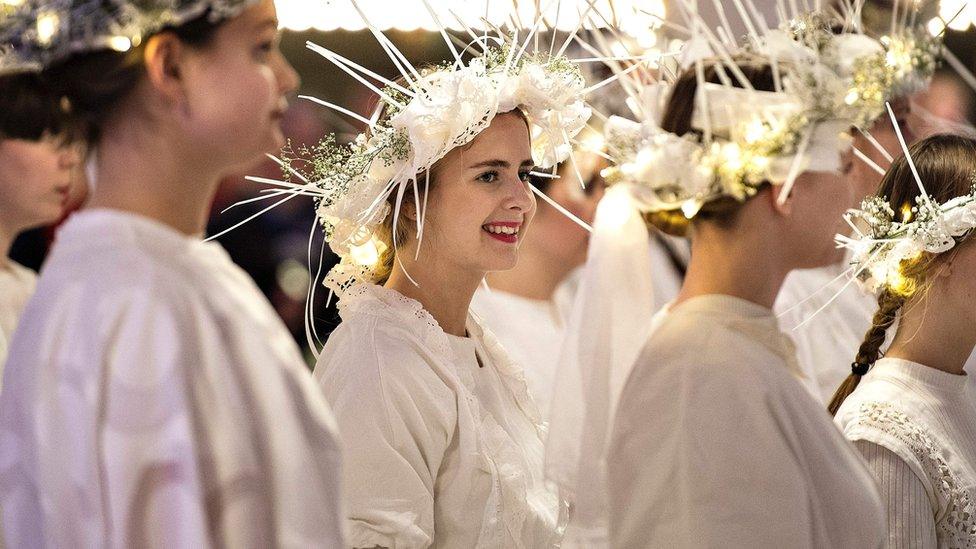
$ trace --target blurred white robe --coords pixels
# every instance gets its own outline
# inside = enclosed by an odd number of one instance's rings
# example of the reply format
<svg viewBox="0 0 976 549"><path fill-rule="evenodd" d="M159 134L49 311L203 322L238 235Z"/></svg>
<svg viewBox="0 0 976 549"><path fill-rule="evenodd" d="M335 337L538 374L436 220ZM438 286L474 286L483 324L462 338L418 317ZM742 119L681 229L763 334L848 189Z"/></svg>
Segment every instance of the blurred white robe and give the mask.
<svg viewBox="0 0 976 549"><path fill-rule="evenodd" d="M8 346L27 301L33 293L36 285L36 274L31 270L9 260L6 266L0 266L0 374L4 365Z"/></svg>
<svg viewBox="0 0 976 549"><path fill-rule="evenodd" d="M790 341L779 330L771 310L728 295L697 296L658 314L652 334L624 386L616 412L608 455L611 547L836 548L880 548L884 538L884 515L873 479L856 452L797 378L799 373Z"/></svg>
<svg viewBox="0 0 976 549"><path fill-rule="evenodd" d="M8 543L12 547L338 547L343 543L340 495L340 454L333 416L307 370L299 350L266 299L219 245L188 237L152 220L116 210L79 211L63 226L11 346L0 402L0 494Z"/></svg>

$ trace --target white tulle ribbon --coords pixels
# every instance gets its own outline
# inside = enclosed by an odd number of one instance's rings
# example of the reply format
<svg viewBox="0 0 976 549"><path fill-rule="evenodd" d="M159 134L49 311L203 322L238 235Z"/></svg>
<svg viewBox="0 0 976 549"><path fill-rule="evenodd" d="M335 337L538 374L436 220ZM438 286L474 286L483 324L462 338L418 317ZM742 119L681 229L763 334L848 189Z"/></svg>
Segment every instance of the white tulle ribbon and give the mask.
<svg viewBox="0 0 976 549"><path fill-rule="evenodd" d="M631 185L612 186L598 206L591 236L588 257L567 329L554 392L546 454L547 475L571 501L573 512L564 546L597 547L605 543L607 514L606 469L605 454L617 400L631 368L649 335L654 307L649 235Z"/></svg>

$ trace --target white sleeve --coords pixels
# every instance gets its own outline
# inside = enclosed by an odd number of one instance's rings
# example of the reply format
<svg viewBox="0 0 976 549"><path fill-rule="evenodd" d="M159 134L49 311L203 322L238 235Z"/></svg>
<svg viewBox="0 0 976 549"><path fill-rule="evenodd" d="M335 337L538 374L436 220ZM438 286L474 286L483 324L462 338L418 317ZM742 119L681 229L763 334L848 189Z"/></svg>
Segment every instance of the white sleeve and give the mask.
<svg viewBox="0 0 976 549"><path fill-rule="evenodd" d="M209 547L213 539L208 520L207 494L203 486L199 462L200 450L190 398L188 373L199 358L186 331L194 325L188 319L189 305L145 292L140 295L134 292L119 299L112 332L107 335L105 347L91 359L104 361L104 398L96 425L95 445L103 471L102 488L116 543L142 547Z"/></svg>
<svg viewBox="0 0 976 549"><path fill-rule="evenodd" d="M732 547L775 547L812 548L813 536L809 495L800 479L804 476L773 409L758 390L743 386L753 382L711 371L695 380L646 376L660 364L646 351L621 397L608 454L611 548L674 547L723 548ZM695 370L692 364L680 365Z"/></svg>
<svg viewBox="0 0 976 549"><path fill-rule="evenodd" d="M393 340L390 336L377 338L372 331L339 327L323 351L314 373L335 413L345 449L343 475L347 509L349 541L353 547L426 548L434 541L434 492L437 474L455 431L457 396L434 372L410 342Z"/></svg>
<svg viewBox="0 0 976 549"><path fill-rule="evenodd" d="M866 440L859 440L854 443L867 463L878 484L879 490L888 515L888 536L887 547L891 549L936 549L937 541L934 514L930 500L924 485L908 464L890 449Z"/></svg>

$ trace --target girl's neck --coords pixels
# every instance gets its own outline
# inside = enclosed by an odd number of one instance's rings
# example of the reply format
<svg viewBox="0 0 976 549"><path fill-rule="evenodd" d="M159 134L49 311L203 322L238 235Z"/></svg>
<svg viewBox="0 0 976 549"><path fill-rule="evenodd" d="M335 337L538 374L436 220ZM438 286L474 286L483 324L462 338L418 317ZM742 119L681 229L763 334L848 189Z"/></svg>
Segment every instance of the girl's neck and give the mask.
<svg viewBox="0 0 976 549"><path fill-rule="evenodd" d="M712 294L731 295L771 309L786 277L791 268L782 260L775 243L746 231L736 231L704 226L692 240L691 258L683 285L675 301L677 304L697 296Z"/></svg>
<svg viewBox="0 0 976 549"><path fill-rule="evenodd" d="M432 316L446 333L462 337L466 335L466 324L470 303L474 293L484 276L484 272L473 273L460 272L456 269L447 268L435 261L412 261L413 257L409 251L403 250L400 258L409 257L410 261L404 261L404 266L397 262L385 286L419 302Z"/></svg>
<svg viewBox="0 0 976 549"><path fill-rule="evenodd" d="M3 251L0 255L0 269L5 269L9 267L11 263L9 255L13 242L16 236L20 231L17 229L6 226L0 219L0 251Z"/></svg>
<svg viewBox="0 0 976 549"><path fill-rule="evenodd" d="M896 333L885 355L892 358L898 358L914 362L953 374L963 374L965 366L976 344L976 336L973 332L971 322L967 321L965 308L973 306L968 299L956 299L934 287L902 308Z"/></svg>
<svg viewBox="0 0 976 549"><path fill-rule="evenodd" d="M160 222L188 235L202 235L205 230L213 197L221 176L214 167L185 152L178 139L167 139L152 135L144 128L134 128L132 124L120 124L103 132L103 137L94 151L97 170L94 190L87 206L94 208L109 208L134 213Z"/></svg>

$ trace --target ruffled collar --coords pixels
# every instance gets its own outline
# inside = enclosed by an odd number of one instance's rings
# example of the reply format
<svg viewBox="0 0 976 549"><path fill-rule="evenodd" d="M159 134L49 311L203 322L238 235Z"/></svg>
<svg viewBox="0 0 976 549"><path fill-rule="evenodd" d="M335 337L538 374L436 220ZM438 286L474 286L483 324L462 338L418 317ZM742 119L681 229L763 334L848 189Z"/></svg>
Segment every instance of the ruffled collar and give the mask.
<svg viewBox="0 0 976 549"><path fill-rule="evenodd" d="M344 321L354 314L370 314L388 318L393 317L412 333L418 335L422 343L439 356L452 356L452 347L450 337L421 303L394 290L370 283L360 283L349 288L343 295L338 303L339 313ZM492 332L483 326L481 319L474 312L469 312L466 326L471 342L486 353L487 362L493 367L513 395L520 408L539 429L543 429L538 408L529 395L522 367L513 361ZM453 364L453 370L465 387L473 392L475 386L474 371L459 364Z"/></svg>

